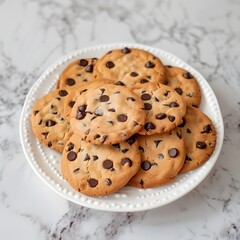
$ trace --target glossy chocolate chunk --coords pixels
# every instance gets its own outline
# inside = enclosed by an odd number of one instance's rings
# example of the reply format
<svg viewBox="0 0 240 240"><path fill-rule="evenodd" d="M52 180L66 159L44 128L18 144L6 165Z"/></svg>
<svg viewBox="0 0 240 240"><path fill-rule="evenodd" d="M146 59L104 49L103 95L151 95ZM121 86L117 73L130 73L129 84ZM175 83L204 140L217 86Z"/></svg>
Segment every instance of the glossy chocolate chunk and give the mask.
<svg viewBox="0 0 240 240"><path fill-rule="evenodd" d="M171 148L168 152L170 157L173 158L175 158L178 154L178 150L175 148Z"/></svg>
<svg viewBox="0 0 240 240"><path fill-rule="evenodd" d="M60 90L59 93L60 96L64 97L64 96L68 95L68 92L65 90Z"/></svg>
<svg viewBox="0 0 240 240"><path fill-rule="evenodd" d="M128 164L130 168L132 165L132 160L128 158L123 158L121 161L121 163L123 166L127 164Z"/></svg>
<svg viewBox="0 0 240 240"><path fill-rule="evenodd" d="M145 101L146 100L150 100L151 99L151 95L147 94L142 94L141 99Z"/></svg>
<svg viewBox="0 0 240 240"><path fill-rule="evenodd" d="M194 77L190 74L192 73L186 72L188 73L184 73L183 76L184 78L188 79L192 79Z"/></svg>
<svg viewBox="0 0 240 240"><path fill-rule="evenodd" d="M166 118L167 115L164 113L160 113L156 115L156 119L161 120L165 118Z"/></svg>
<svg viewBox="0 0 240 240"><path fill-rule="evenodd" d="M113 167L113 163L112 160L107 159L105 160L104 160L102 164L103 168L107 169L111 169Z"/></svg>
<svg viewBox="0 0 240 240"><path fill-rule="evenodd" d="M48 120L46 123L47 128L48 127L51 127L57 124L58 123L52 120Z"/></svg>
<svg viewBox="0 0 240 240"><path fill-rule="evenodd" d="M147 122L146 124L145 122L144 128L146 131L151 130L156 128L156 126L151 122Z"/></svg>
<svg viewBox="0 0 240 240"><path fill-rule="evenodd" d="M93 65L91 64L92 65L88 65L85 69L86 72L92 73L93 71Z"/></svg>
<svg viewBox="0 0 240 240"><path fill-rule="evenodd" d="M145 171L149 170L151 167L151 163L148 161L143 161L141 164L141 168Z"/></svg>
<svg viewBox="0 0 240 240"><path fill-rule="evenodd" d="M77 157L77 156L76 152L72 151L70 151L69 153L68 151L67 158L69 161L74 161Z"/></svg>
<svg viewBox="0 0 240 240"><path fill-rule="evenodd" d="M122 49L122 51L121 49L122 53L127 54L131 52L132 51L128 48L126 47Z"/></svg>
<svg viewBox="0 0 240 240"><path fill-rule="evenodd" d="M79 65L85 67L88 65L88 61L85 59L80 59Z"/></svg>
<svg viewBox="0 0 240 240"><path fill-rule="evenodd" d="M205 142L197 141L196 143L196 147L200 149L205 149L207 146Z"/></svg>
<svg viewBox="0 0 240 240"><path fill-rule="evenodd" d="M128 118L125 114L121 114L117 116L117 120L120 122L125 122Z"/></svg>
<svg viewBox="0 0 240 240"><path fill-rule="evenodd" d="M72 86L76 84L74 83L76 83L74 79L70 78L67 78L65 82L68 86Z"/></svg>
<svg viewBox="0 0 240 240"><path fill-rule="evenodd" d="M95 178L90 178L88 181L89 186L93 188L97 186L98 184L98 180L94 179Z"/></svg>
<svg viewBox="0 0 240 240"><path fill-rule="evenodd" d="M155 64L153 62L149 61L145 64L146 69L147 68L154 68L155 66Z"/></svg>
<svg viewBox="0 0 240 240"><path fill-rule="evenodd" d="M112 61L108 61L107 63L106 61L106 67L110 69L114 67L115 65Z"/></svg>

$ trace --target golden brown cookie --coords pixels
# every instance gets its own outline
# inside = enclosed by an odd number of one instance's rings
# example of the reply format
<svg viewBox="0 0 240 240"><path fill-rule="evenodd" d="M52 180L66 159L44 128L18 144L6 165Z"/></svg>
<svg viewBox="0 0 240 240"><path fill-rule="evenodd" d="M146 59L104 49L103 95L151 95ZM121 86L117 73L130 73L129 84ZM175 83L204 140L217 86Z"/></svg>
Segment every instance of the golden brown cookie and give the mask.
<svg viewBox="0 0 240 240"><path fill-rule="evenodd" d="M214 126L212 122L203 112L198 109L194 107L188 106L186 114L181 125L177 127L181 130L181 133L186 142L187 153L185 163L182 169L181 168L181 173L187 172L191 170L195 169L205 163L209 158L213 152L215 148L216 142L216 132Z"/></svg>
<svg viewBox="0 0 240 240"><path fill-rule="evenodd" d="M174 128L182 122L182 118L185 114L186 110L186 104L182 97L174 90L168 86L161 84L148 83L144 85L136 85L132 90L141 98L144 103L144 107L146 115L146 121L145 119L144 129L140 130L139 134L144 135L150 135L158 133L167 132Z"/></svg>
<svg viewBox="0 0 240 240"><path fill-rule="evenodd" d="M103 78L111 80L115 84L124 86L131 87L137 84L145 84L151 82L156 82L165 83L165 68L162 63L157 57L150 53L141 49L131 48L126 47L122 49L116 49L109 52L99 59L94 69L94 76L97 78Z"/></svg>
<svg viewBox="0 0 240 240"><path fill-rule="evenodd" d="M38 100L35 104L32 110L30 119L31 121L32 129L34 134L39 140L42 144L57 151L62 152L65 144L68 140L72 134L69 122L65 119L63 108L64 104L64 100L68 94L67 90L58 89L49 93Z"/></svg>
<svg viewBox="0 0 240 240"><path fill-rule="evenodd" d="M141 154L142 158L141 167L136 175L130 180L129 185L140 188L147 188L160 186L168 183L174 180L183 165L185 160L186 152L185 142L181 135L179 130L175 129L167 133L157 134L149 136L138 136L137 139L139 143L139 147Z"/></svg>
<svg viewBox="0 0 240 240"><path fill-rule="evenodd" d="M169 66L166 66L167 68L166 74L167 84L169 86L176 90L177 93L182 96L185 101L187 105L192 106L198 107L200 105L201 99L201 92L200 87L195 77L189 72L181 68Z"/></svg>
<svg viewBox="0 0 240 240"><path fill-rule="evenodd" d="M96 144L113 144L121 142L127 139L141 129L145 121L145 113L143 109L143 103L141 99L126 87L118 86L111 84L105 84L100 87L92 88L78 98L72 110L70 123L73 130L81 136L86 141Z"/></svg>
<svg viewBox="0 0 240 240"><path fill-rule="evenodd" d="M62 172L64 177L74 189L84 194L92 196L101 196L115 192L124 186L138 170L140 166L141 159L137 141L134 137L132 137L126 141L115 145L95 145L82 140L80 136L76 134L74 134L66 145L63 152L61 164Z"/></svg>
<svg viewBox="0 0 240 240"><path fill-rule="evenodd" d="M70 89L72 88L94 80L93 74L93 70L97 60L96 58L85 58L87 59L82 59L76 60L68 65L63 71L60 76L57 84L57 88L64 89Z"/></svg>

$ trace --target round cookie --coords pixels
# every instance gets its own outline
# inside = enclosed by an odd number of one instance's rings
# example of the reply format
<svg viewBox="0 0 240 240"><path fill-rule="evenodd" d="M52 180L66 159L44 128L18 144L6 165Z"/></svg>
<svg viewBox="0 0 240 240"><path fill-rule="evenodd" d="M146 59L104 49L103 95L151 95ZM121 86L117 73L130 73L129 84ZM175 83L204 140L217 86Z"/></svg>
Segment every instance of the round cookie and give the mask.
<svg viewBox="0 0 240 240"><path fill-rule="evenodd" d="M82 140L80 136L74 133L66 145L62 155L61 166L63 176L70 184L76 190L84 194L92 196L101 196L115 192L127 184L130 179L139 170L141 159L137 141L134 137L132 137L126 141L113 145L95 145Z"/></svg>
<svg viewBox="0 0 240 240"><path fill-rule="evenodd" d="M168 86L161 84L153 84L150 83L145 85L138 85L133 88L133 91L143 100L146 117L144 127L140 130L139 134L144 135L150 135L158 133L167 132L174 128L182 122L182 118L185 114L186 110L186 104L182 97L174 90Z"/></svg>
<svg viewBox="0 0 240 240"><path fill-rule="evenodd" d="M31 123L33 132L35 136L39 139L42 144L52 149L62 152L65 144L68 140L72 134L71 128L69 123L64 116L63 105L64 100L68 94L68 91L59 89L49 93L38 100L35 104L32 110L30 118Z"/></svg>
<svg viewBox="0 0 240 240"><path fill-rule="evenodd" d="M186 114L181 125L178 126L181 131L181 133L186 142L186 146L187 150L186 155L186 159L183 168L181 169L181 173L187 172L193 170L202 165L207 161L213 152L215 148L216 142L216 132L212 122L203 112L198 109L194 107L188 106Z"/></svg>
<svg viewBox="0 0 240 240"><path fill-rule="evenodd" d="M126 85L127 87L131 87L137 84L143 84L150 82L156 82L165 83L165 68L162 63L157 57L150 53L146 51L140 49L132 48L128 48L126 47L122 49L116 49L109 52L99 59L94 69L94 76L97 78L103 78L111 80L117 85Z"/></svg>
<svg viewBox="0 0 240 240"><path fill-rule="evenodd" d="M200 88L196 79L192 74L181 68L169 66L166 66L167 68L166 74L167 84L169 86L176 90L178 94L182 96L185 101L187 105L197 107L200 105L201 99L201 92Z"/></svg>
<svg viewBox="0 0 240 240"><path fill-rule="evenodd" d="M145 121L145 113L143 109L143 102L139 97L128 89L128 88L111 84L105 84L100 87L90 89L80 97L77 100L72 110L70 123L73 130L80 135L82 139L95 144L113 144L124 141L141 129Z"/></svg>
<svg viewBox="0 0 240 240"><path fill-rule="evenodd" d="M83 84L82 84L79 86L73 87L70 92L66 98L64 102L64 114L67 120L70 122L70 117L72 109L78 97L82 95L82 94L87 92L90 88L95 87L101 86L102 85L106 83L109 83L109 81L105 80L99 80L91 82L90 82Z"/></svg>
<svg viewBox="0 0 240 240"><path fill-rule="evenodd" d="M76 60L68 65L63 71L60 76L57 84L57 88L66 89L72 88L83 84L84 83L90 82L94 80L93 74L93 70L95 65L97 61L97 58L88 58L86 59L82 59Z"/></svg>
<svg viewBox="0 0 240 240"><path fill-rule="evenodd" d="M167 133L157 134L149 136L138 136L137 139L139 143L139 147L142 157L141 166L138 172L130 181L128 185L140 188L148 188L160 186L168 183L174 180L183 165L185 160L186 152L185 142L181 135L179 130L175 129Z"/></svg>

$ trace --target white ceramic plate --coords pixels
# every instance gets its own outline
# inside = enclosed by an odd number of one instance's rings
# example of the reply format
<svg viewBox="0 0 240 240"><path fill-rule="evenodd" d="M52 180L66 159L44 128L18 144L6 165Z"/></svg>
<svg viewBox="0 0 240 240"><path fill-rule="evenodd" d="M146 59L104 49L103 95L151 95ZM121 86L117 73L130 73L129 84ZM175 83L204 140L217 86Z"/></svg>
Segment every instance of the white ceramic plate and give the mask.
<svg viewBox="0 0 240 240"><path fill-rule="evenodd" d="M121 43L117 44L110 44L87 48L71 53L57 61L46 70L36 82L27 96L22 112L20 124L20 135L23 149L29 163L37 175L51 188L56 192L68 200L87 207L106 211L129 212L146 210L158 207L163 206L178 199L186 194L196 187L199 183L203 181L213 167L219 155L222 146L224 130L223 129L223 122L221 112L216 98L211 88L205 79L194 69L175 56L162 50L138 44ZM48 149L41 145L32 133L29 117L31 110L36 100L42 96L55 88L56 82L62 70L72 61L79 58L96 57L100 57L105 53L112 49L126 47L124 46L138 48L146 50L159 57L163 63L183 68L192 73L197 79L202 91L202 102L199 108L211 118L215 126L217 134L217 142L215 150L210 159L202 166L198 169L185 174L181 174L174 182L165 186L145 190L129 187L125 187L116 193L102 197L89 197L79 193L72 188L61 176L60 165L61 155L53 150Z"/></svg>

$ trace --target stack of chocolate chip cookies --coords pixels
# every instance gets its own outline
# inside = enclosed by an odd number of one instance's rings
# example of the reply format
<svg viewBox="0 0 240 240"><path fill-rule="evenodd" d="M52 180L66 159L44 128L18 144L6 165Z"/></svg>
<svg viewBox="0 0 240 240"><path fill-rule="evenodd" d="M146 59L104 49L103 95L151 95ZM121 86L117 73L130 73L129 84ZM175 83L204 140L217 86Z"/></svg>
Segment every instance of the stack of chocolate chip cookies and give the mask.
<svg viewBox="0 0 240 240"><path fill-rule="evenodd" d="M57 89L40 98L34 106L31 113L31 122L33 132L40 142L47 147L62 153L61 163L62 175L74 189L84 194L92 196L101 196L115 192L127 185L139 188L149 188L164 185L174 180L178 174L184 173L197 168L206 162L214 151L216 140L216 133L212 121L198 108L201 101L201 91L197 81L192 74L183 69L171 66L164 66L160 59L150 53L140 49L126 47L122 49L115 49L107 53L99 59L93 58L76 60L66 67L61 74L57 83Z"/></svg>

